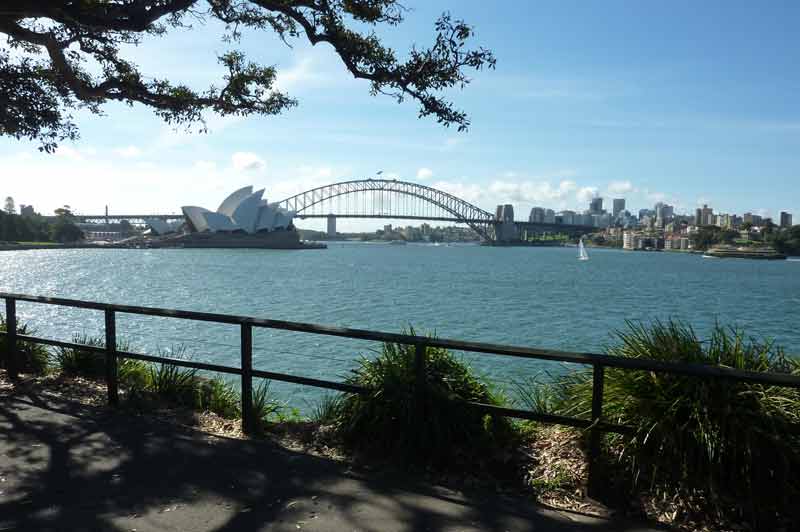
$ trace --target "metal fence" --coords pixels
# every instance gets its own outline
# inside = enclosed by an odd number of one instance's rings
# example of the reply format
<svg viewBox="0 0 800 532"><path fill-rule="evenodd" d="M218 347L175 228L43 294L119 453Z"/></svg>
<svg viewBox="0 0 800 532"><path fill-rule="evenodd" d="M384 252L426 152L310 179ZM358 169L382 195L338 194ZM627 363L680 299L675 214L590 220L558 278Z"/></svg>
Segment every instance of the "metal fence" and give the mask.
<svg viewBox="0 0 800 532"><path fill-rule="evenodd" d="M17 378L17 348L19 341L93 352L106 357L106 379L109 404L118 404L118 358L126 358L241 376L242 429L247 435L254 432L256 424L252 407L252 382L254 377L335 390L347 393L368 393L367 389L357 385L254 369L252 365L253 338L252 333L254 327L409 345L415 348L416 405L420 419L424 419L424 399L426 384L426 348L431 347L468 352L588 365L593 367L593 390L591 420L464 401L464 408L473 408L488 414L538 421L590 430L589 449L589 488L596 484L596 465L600 450L600 437L603 432L629 433L632 428L602 421L604 374L605 367L675 374L694 377L800 388L800 377L786 374L754 372L707 365L669 363L651 360L623 358L600 354L569 352L398 334L232 315L101 303L59 298L42 297L0 292L6 307L6 332L0 332L7 340L6 370L12 379ZM131 314L227 324L240 327L240 367L228 366L121 351L117 349L116 314ZM17 334L16 301L37 303L102 311L105 315L105 347L100 347Z"/></svg>

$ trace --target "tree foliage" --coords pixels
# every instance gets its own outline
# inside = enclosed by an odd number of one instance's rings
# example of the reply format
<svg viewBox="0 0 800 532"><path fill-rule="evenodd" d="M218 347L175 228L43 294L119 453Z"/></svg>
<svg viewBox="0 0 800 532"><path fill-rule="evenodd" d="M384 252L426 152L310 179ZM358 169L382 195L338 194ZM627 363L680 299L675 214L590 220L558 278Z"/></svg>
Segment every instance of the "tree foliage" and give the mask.
<svg viewBox="0 0 800 532"><path fill-rule="evenodd" d="M800 225L794 225L794 226L772 233L769 238L769 242L779 251L789 255L800 256Z"/></svg>
<svg viewBox="0 0 800 532"><path fill-rule="evenodd" d="M24 217L16 214L8 214L0 210L0 241L12 242L17 241L46 241L50 239L50 227L47 221L41 216Z"/></svg>
<svg viewBox="0 0 800 532"><path fill-rule="evenodd" d="M696 249L705 250L715 245L722 244L732 244L739 235L738 231L725 229L714 226L704 226L697 229L697 232L693 233L690 238L693 242Z"/></svg>
<svg viewBox="0 0 800 532"><path fill-rule="evenodd" d="M405 9L397 0L4 0L0 6L0 31L8 40L0 49L0 135L39 140L42 150L52 151L60 140L77 138L78 132L70 112L79 107L99 114L103 104L109 101L145 104L168 123L178 125L203 124L202 111L210 110L222 115L275 115L297 104L293 98L275 88L276 69L250 61L240 51L230 50L217 57L226 70L222 85L199 91L179 82L146 76L122 54L124 45L139 44L143 38L164 36L171 28L188 28L192 24L215 20L225 23L224 42L236 44L245 30L276 32L285 43L302 38L314 45L326 43L332 47L353 77L370 81L372 94L387 94L399 101L410 98L418 102L420 116L433 116L439 123L465 130L470 119L441 94L450 88L463 88L470 81L465 71L495 67L493 53L483 48L467 49L467 42L473 35L473 27L444 13L435 24L436 38L429 48L413 47L404 59L382 43L375 30L379 26L395 26L403 22Z"/></svg>
<svg viewBox="0 0 800 532"><path fill-rule="evenodd" d="M11 214L15 214L16 210L15 203L12 197L10 196L5 199L4 206L4 212L11 215Z"/></svg>

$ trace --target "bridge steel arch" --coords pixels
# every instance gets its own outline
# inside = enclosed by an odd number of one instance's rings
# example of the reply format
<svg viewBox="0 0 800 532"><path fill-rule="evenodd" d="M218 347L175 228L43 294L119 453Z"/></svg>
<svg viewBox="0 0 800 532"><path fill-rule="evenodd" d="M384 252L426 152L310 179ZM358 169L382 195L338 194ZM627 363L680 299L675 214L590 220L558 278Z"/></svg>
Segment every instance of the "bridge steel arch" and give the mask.
<svg viewBox="0 0 800 532"><path fill-rule="evenodd" d="M462 199L443 191L416 183L383 179L362 179L331 184L306 191L278 202L279 206L294 212L298 217L303 218L303 213L310 210L314 206L337 197L353 194L372 192L390 193L412 197L441 209L453 217L433 217L417 216L401 212L386 214L364 214L363 217L425 219L448 221L466 224L483 238L489 241L494 240L494 232L495 216L488 212ZM361 215L349 213L331 213L335 216L350 217L361 217Z"/></svg>

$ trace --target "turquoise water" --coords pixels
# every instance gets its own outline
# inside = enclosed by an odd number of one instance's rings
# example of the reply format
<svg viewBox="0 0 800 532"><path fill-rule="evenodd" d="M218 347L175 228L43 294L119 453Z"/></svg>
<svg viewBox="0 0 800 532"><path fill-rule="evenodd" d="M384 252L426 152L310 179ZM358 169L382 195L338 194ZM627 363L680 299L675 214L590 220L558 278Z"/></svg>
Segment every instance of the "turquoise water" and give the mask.
<svg viewBox="0 0 800 532"><path fill-rule="evenodd" d="M469 245L438 246L332 243L327 250L291 251L269 250L44 250L0 253L0 291L159 307L238 314L396 332L408 325L446 337L537 347L596 352L614 341L612 331L625 327L625 321L675 317L688 321L704 336L716 322L742 325L751 335L773 338L790 352L800 352L800 261L707 260L695 255L590 249L591 261L578 262L575 248L492 248ZM321 378L342 379L361 354L368 356L378 347L375 343L259 329L254 334L254 364L257 368ZM129 340L133 350L165 350L184 344L196 359L238 365L238 327L124 315L119 318L118 333ZM102 335L103 317L99 312L20 303L19 316L33 324L42 336L69 340L75 334ZM556 364L482 355L470 357L471 363L487 377L503 385L543 371L560 371ZM301 410L321 392L314 389L282 384L275 388Z"/></svg>

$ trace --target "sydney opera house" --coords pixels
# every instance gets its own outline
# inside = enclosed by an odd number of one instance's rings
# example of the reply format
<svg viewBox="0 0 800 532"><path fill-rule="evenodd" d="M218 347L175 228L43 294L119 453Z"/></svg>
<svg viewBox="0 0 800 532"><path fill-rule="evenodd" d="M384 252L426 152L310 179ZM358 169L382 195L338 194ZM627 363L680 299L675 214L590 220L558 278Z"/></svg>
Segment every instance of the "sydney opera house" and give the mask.
<svg viewBox="0 0 800 532"><path fill-rule="evenodd" d="M163 246L198 247L247 247L270 248L297 248L310 246L301 243L293 224L294 213L282 208L276 203L271 204L263 197L264 189L253 192L253 186L247 186L232 193L222 202L216 211L196 206L185 206L181 208L185 219L183 223L171 224L158 220L147 220L148 225L153 234L163 237L156 245ZM183 234L171 237L167 236L178 232L182 227L186 227Z"/></svg>
<svg viewBox="0 0 800 532"><path fill-rule="evenodd" d="M253 186L248 186L235 191L224 200L215 212L196 206L183 206L182 211L191 232L229 232L243 232L248 234L291 229L293 214L274 203L270 204L263 197L264 189L253 192Z"/></svg>

